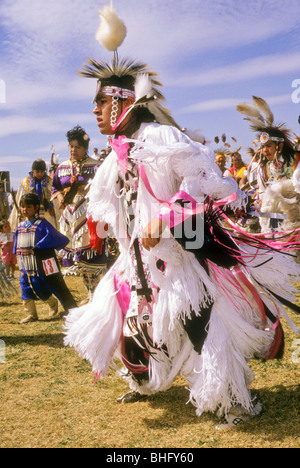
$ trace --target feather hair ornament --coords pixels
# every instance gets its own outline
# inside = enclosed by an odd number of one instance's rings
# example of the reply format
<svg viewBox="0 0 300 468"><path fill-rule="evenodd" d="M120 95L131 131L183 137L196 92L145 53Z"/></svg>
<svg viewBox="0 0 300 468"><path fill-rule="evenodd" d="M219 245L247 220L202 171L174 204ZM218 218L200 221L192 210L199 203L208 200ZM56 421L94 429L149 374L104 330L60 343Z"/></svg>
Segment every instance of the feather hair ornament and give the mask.
<svg viewBox="0 0 300 468"><path fill-rule="evenodd" d="M104 6L102 10L98 10L101 19L101 23L96 33L96 40L104 47L109 51L116 51L122 44L127 34L127 29L124 23L120 17L119 17L114 9L111 1L110 5Z"/></svg>
<svg viewBox="0 0 300 468"><path fill-rule="evenodd" d="M87 78L93 78L102 81L108 80L113 76L121 78L130 77L135 82L139 74L146 74L150 77L153 87L161 86L160 82L156 80L157 73L151 71L146 64L129 59L119 59L115 56L110 64L104 61L102 63L92 59L88 59L88 64L83 64L83 70L78 72L80 76ZM162 95L155 87L155 92L160 99L164 99Z"/></svg>
<svg viewBox="0 0 300 468"><path fill-rule="evenodd" d="M236 106L237 111L246 116L248 116L243 119L250 122L250 128L255 131L259 131L265 127L272 127L274 124L274 116L267 102L263 99L259 97L252 96L253 104L245 103L240 104Z"/></svg>
<svg viewBox="0 0 300 468"><path fill-rule="evenodd" d="M267 126L272 126L274 123L274 116L267 102L263 99L259 97L253 96L253 100L258 109L264 117L265 123L266 121Z"/></svg>
<svg viewBox="0 0 300 468"><path fill-rule="evenodd" d="M260 146L262 137L266 137L271 140L283 143L283 147L280 152L282 158L287 165L291 164L294 158L294 150L291 138L291 130L285 127L285 123L277 124L274 123L274 116L267 102L260 97L252 96L253 104L239 104L236 109L239 112L247 116L244 120L248 120L250 123L250 129L257 133L256 140L252 143L256 146L256 141L258 142L258 146Z"/></svg>
<svg viewBox="0 0 300 468"><path fill-rule="evenodd" d="M138 101L143 98L149 98L154 95L153 84L150 78L149 74L144 73L140 73L137 77L135 84L135 89L136 101Z"/></svg>
<svg viewBox="0 0 300 468"><path fill-rule="evenodd" d="M129 106L126 112L123 116L122 120L124 120L127 115L135 109L139 107L145 107L154 115L156 122L162 125L170 125L182 131L182 128L176 123L171 114L171 112L158 101L165 98L153 87L153 83L149 75L145 74L142 74L137 77L135 85L136 101L130 106Z"/></svg>
<svg viewBox="0 0 300 468"><path fill-rule="evenodd" d="M254 105L249 104L245 103L240 104L236 106L237 111L248 116L243 119L249 121L251 130L255 131L260 133L265 132L267 133L277 131L281 132L284 136L287 142L290 143L288 140L290 140L290 130L284 127L285 123L277 124L274 123L274 115L266 101L260 97L252 96L253 101Z"/></svg>

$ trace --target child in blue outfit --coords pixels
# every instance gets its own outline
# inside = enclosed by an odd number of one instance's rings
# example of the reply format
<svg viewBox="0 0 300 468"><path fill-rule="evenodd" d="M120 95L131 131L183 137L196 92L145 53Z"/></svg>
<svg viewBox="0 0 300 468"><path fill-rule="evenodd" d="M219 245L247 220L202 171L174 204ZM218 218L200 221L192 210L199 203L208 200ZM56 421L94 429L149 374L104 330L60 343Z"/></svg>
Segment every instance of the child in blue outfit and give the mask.
<svg viewBox="0 0 300 468"><path fill-rule="evenodd" d="M18 264L20 272L20 285L23 303L25 310L29 315L19 322L23 324L38 320L38 318L35 301L41 300L48 304L50 309L50 316L56 315L58 311L58 299L66 311L77 306L75 301L66 285L60 270L55 251L61 250L69 243L69 239L60 233L46 220L39 217L40 202L38 196L33 193L28 193L23 195L20 201L20 205L21 213L25 219L17 228L15 236L14 252L17 256Z"/></svg>

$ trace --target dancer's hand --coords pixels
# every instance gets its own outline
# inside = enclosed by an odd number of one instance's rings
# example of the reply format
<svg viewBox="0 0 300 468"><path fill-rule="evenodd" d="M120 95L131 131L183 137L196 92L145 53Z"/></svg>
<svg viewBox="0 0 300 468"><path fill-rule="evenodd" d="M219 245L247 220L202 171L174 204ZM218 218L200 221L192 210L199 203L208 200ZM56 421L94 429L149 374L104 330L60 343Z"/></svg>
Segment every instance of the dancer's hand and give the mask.
<svg viewBox="0 0 300 468"><path fill-rule="evenodd" d="M63 193L58 193L57 198L57 205L59 209L63 209L65 208L64 201L64 197Z"/></svg>
<svg viewBox="0 0 300 468"><path fill-rule="evenodd" d="M158 219L159 218L154 218L144 229L142 233L142 237L141 241L143 246L146 250L150 251L150 249L155 247L160 241L160 237L163 231L163 225L162 220Z"/></svg>

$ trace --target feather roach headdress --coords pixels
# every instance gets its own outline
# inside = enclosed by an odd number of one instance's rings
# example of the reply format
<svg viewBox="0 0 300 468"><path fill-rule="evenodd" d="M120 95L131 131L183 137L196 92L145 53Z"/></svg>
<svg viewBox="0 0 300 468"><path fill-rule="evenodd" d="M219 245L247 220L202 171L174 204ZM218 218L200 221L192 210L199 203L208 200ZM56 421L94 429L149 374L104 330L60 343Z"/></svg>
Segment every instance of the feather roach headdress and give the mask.
<svg viewBox="0 0 300 468"><path fill-rule="evenodd" d="M281 152L283 158L286 163L290 164L294 157L294 151L291 137L291 131L285 127L285 124L274 124L274 115L266 101L260 97L252 96L253 104L247 103L242 103L237 106L237 111L246 116L244 119L250 123L250 129L257 133L256 139L263 145L269 141L273 141L278 145L283 142L283 148Z"/></svg>
<svg viewBox="0 0 300 468"><path fill-rule="evenodd" d="M119 59L117 48L121 46L126 36L127 30L123 22L118 16L114 10L111 2L109 6L104 7L102 11L99 11L101 22L100 26L96 34L96 38L107 50L115 52L112 62L102 61L97 61L92 59L88 59L88 64L83 65L83 70L79 72L80 76L96 79L98 81L96 93L94 100L95 102L100 94L104 94L112 96L115 100L132 98L133 104L127 108L120 121L116 122L112 122L112 128L115 130L129 113L140 108L147 108L148 113L152 115L154 120L161 124L172 125L180 129L172 117L168 109L163 106L161 102L164 98L158 88L163 85L157 80L157 74L151 70L146 64L126 58L124 59Z"/></svg>

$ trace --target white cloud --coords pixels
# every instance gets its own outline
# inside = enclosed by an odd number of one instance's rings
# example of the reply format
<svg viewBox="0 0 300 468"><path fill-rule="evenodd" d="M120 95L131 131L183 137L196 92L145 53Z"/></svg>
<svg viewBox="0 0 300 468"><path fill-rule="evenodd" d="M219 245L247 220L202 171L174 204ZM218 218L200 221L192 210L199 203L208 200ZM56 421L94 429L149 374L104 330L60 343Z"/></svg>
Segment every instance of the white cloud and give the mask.
<svg viewBox="0 0 300 468"><path fill-rule="evenodd" d="M6 166L4 167L7 168L11 166L12 165L22 165L26 163L32 163L32 157L28 157L11 155L9 156L1 156L0 159L0 167Z"/></svg>
<svg viewBox="0 0 300 468"><path fill-rule="evenodd" d="M261 56L226 66L212 69L202 72L197 72L186 74L169 81L171 86L193 86L197 87L206 86L223 83L231 83L256 79L271 76L278 76L293 72L299 73L300 65L300 53L292 53L290 54L277 54L265 56Z"/></svg>
<svg viewBox="0 0 300 468"><path fill-rule="evenodd" d="M277 0L253 0L245 2L212 0L171 0L144 2L137 0L115 0L114 5L120 15L125 21L128 31L127 37L120 50L124 54L147 60L154 66L166 67L177 62L179 70L182 62L186 62L189 55L198 54L214 49L221 51L229 47L253 44L286 33L299 26L299 0L288 0L288 8L285 2ZM95 33L99 23L98 9L108 2L97 3L92 0L53 0L45 4L45 0L2 0L0 7L0 22L8 32L6 42L7 58L10 63L6 64L0 61L1 67L7 65L11 71L28 78L34 76L43 81L47 81L47 77L52 79L68 70L71 64L77 67L88 55L104 56L109 54L95 41ZM299 39L295 33L294 42L299 44Z"/></svg>
<svg viewBox="0 0 300 468"><path fill-rule="evenodd" d="M77 101L83 100L87 102L92 100L95 90L95 83L91 80L80 78L75 76L75 78L66 77L46 83L45 82L29 80L22 80L14 76L12 76L5 80L6 90L6 100L5 104L0 105L0 109L7 111L17 110L18 112L22 112L27 109L33 108L41 104L56 102Z"/></svg>
<svg viewBox="0 0 300 468"><path fill-rule="evenodd" d="M18 134L21 135L27 133L38 133L51 134L57 132L63 132L64 129L79 122L83 125L89 123L95 124L95 117L91 114L77 114L63 114L45 117L39 117L19 115L13 115L6 117L0 118L0 137L5 137Z"/></svg>
<svg viewBox="0 0 300 468"><path fill-rule="evenodd" d="M199 102L189 106L187 106L177 111L178 114L194 113L203 112L214 111L218 111L226 109L234 109L239 103L244 102L249 102L249 96L247 99L243 98L230 98L216 99ZM265 98L269 105L275 105L287 103L291 102L291 94L282 95L267 97Z"/></svg>
<svg viewBox="0 0 300 468"><path fill-rule="evenodd" d="M219 110L223 109L234 108L240 101L239 99L233 98L225 98L223 99L217 99L209 100L197 103L183 108L178 110L179 115L180 114L189 113L202 112Z"/></svg>
<svg viewBox="0 0 300 468"><path fill-rule="evenodd" d="M236 102L234 88L220 99L215 98L213 85L225 83L249 82L248 89L262 78L267 77L277 78L286 73L295 73L294 79L299 77L300 60L299 7L299 0L249 0L245 3L234 0L153 0L145 2L138 0L114 0L113 3L118 13L124 20L128 29L127 37L119 52L121 56L129 56L148 62L163 78L164 83L174 91L180 93L185 85L185 98L196 105L175 110L179 102L175 101L174 114L210 111L210 115L221 109L234 109ZM35 132L40 136L45 133L45 139L39 138L38 145L48 155L48 136L62 146L57 151L63 150L62 134L77 120L81 124L91 124L91 128L97 130L93 114L85 114L87 107L81 112L83 102L91 102L95 87L94 80L85 80L77 77L76 72L87 57L103 59L112 57L95 41L95 33L99 23L98 10L110 0L97 1L93 0L50 0L0 0L0 31L2 42L0 48L0 79L5 80L7 97L5 105L0 104L0 113L3 109L6 113L0 117L0 137L6 137L11 152L15 154L14 141L28 134L26 153L34 154L38 152L31 135ZM193 87L211 87L208 100L195 104ZM274 85L273 98L282 99L284 91L279 88L277 97ZM42 107L49 103L52 110L50 116ZM278 46L281 39L280 52L274 48L272 40ZM80 113L76 116L68 113L70 108ZM2 145L0 154L7 154L6 148Z"/></svg>
<svg viewBox="0 0 300 468"><path fill-rule="evenodd" d="M204 0L171 0L144 2L137 0L114 0L114 6L127 25L128 33L120 53L147 60L153 67L159 67L160 73L166 73L171 63L175 75L182 75L190 56L202 54L210 50L224 51L228 48L256 43L299 27L299 0L288 0L288 9L285 2L277 0L253 0L239 3L235 0L216 1ZM97 4L92 0L53 0L45 4L45 0L2 0L0 7L0 27L3 26L5 35L0 61L1 78L12 84L18 93L17 78L31 86L37 85L36 93L29 93L38 103L47 95L55 97L55 90L59 98L71 80L75 80L75 74L87 56L103 57L110 56L95 40L95 33L99 23L97 9L107 2ZM299 44L299 39L296 34L292 45ZM201 78L205 80L205 73Z"/></svg>

